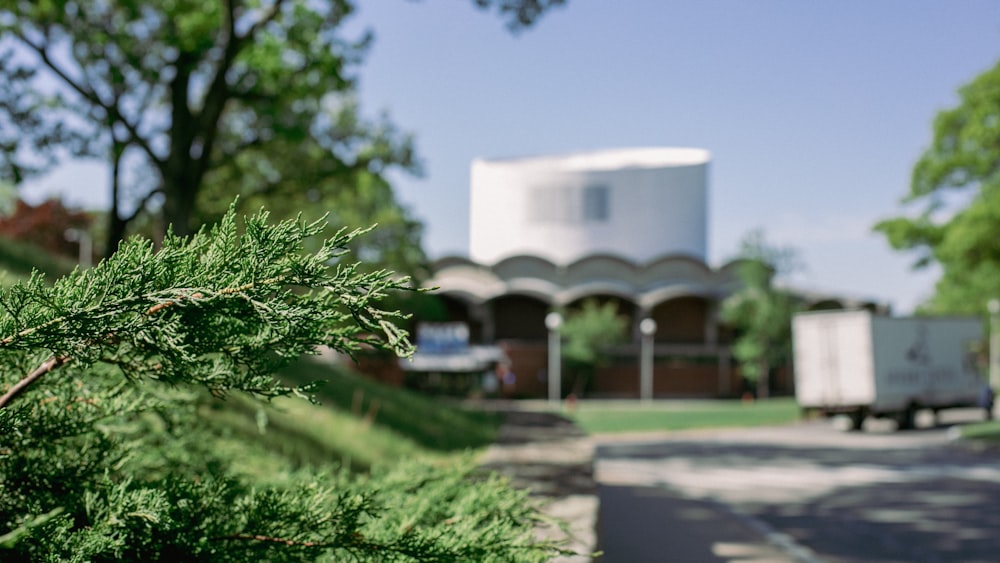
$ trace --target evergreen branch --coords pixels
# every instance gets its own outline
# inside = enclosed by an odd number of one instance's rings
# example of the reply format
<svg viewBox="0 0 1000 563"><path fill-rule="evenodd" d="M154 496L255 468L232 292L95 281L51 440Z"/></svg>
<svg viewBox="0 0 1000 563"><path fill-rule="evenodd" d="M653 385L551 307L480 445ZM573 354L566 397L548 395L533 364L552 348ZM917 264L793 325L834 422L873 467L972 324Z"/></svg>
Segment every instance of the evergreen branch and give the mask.
<svg viewBox="0 0 1000 563"><path fill-rule="evenodd" d="M230 534L230 535L215 537L210 541L240 540L278 543L290 546L315 547L321 547L325 545L316 542L306 541L299 541L282 538L272 537L256 534Z"/></svg>
<svg viewBox="0 0 1000 563"><path fill-rule="evenodd" d="M271 227L262 211L238 228L232 207L218 226L187 237L167 236L158 250L148 241L129 239L108 260L47 285L39 275L0 291L0 382L0 513L0 558L15 560L156 560L170 555L182 560L310 560L316 558L398 561L543 561L564 551L533 538L533 510L524 493L510 489L501 479L479 479L471 462L455 468L423 462L357 476L336 470L308 471L275 451L278 476L247 477L230 459L230 408L208 400L238 390L263 399L310 392L310 388L287 389L275 375L291 360L325 344L347 354L370 344L406 355L413 349L397 322L407 316L379 305L393 291L411 289L389 272L367 272L340 258L357 232L341 230L318 249L304 240L322 233L326 222L285 221ZM271 461L271 448L255 434L241 450Z"/></svg>
<svg viewBox="0 0 1000 563"><path fill-rule="evenodd" d="M0 346L6 346L12 343L16 340L23 337L28 336L40 330L67 320L66 316L51 319L39 325L27 328L0 340Z"/></svg>
<svg viewBox="0 0 1000 563"><path fill-rule="evenodd" d="M6 405L29 386L44 375L56 369L66 363L70 360L69 356L65 355L53 356L44 362L30 374L23 378L10 388L4 395L0 396L0 409L4 408Z"/></svg>
<svg viewBox="0 0 1000 563"><path fill-rule="evenodd" d="M238 286L224 288L219 290L213 290L206 288L171 288L150 293L134 298L124 299L107 306L100 312L100 316L112 315L126 310L133 304L143 302L155 302L144 312L148 316L186 299L202 299L206 293L212 296L224 296L239 293L269 285L280 284L288 279L289 275L282 275L256 282L252 282ZM56 317L38 325L24 329L0 340L0 347L9 345L19 339L50 327L78 317L83 314L97 311L99 308L83 309L77 313ZM161 301L167 294L171 297Z"/></svg>

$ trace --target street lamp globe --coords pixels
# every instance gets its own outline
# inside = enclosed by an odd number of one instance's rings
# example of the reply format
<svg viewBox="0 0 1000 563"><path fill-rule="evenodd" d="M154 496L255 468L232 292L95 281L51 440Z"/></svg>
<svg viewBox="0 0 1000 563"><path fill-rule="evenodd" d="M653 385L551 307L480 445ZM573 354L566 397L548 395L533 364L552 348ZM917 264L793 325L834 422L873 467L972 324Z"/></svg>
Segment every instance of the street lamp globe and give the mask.
<svg viewBox="0 0 1000 563"><path fill-rule="evenodd" d="M563 323L563 319L562 315L556 312L552 312L547 314L544 321L547 329L551 331L555 331L559 329Z"/></svg>
<svg viewBox="0 0 1000 563"><path fill-rule="evenodd" d="M656 333L657 328L657 324L655 320L651 318L645 318L640 322L639 327L640 333L645 336L651 336Z"/></svg>

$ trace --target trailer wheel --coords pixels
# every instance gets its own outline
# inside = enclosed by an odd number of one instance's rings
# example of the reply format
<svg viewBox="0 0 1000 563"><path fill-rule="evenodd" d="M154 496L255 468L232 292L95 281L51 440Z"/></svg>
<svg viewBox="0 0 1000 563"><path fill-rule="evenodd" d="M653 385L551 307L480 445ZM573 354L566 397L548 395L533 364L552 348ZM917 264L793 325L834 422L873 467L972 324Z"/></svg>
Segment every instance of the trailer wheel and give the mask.
<svg viewBox="0 0 1000 563"><path fill-rule="evenodd" d="M864 421L866 417L866 414L863 409L858 409L858 410L850 412L848 416L850 423L850 431L862 431Z"/></svg>
<svg viewBox="0 0 1000 563"><path fill-rule="evenodd" d="M904 410L896 414L895 418L897 423L897 430L910 430L915 428L915 422L917 410L917 405L910 402Z"/></svg>

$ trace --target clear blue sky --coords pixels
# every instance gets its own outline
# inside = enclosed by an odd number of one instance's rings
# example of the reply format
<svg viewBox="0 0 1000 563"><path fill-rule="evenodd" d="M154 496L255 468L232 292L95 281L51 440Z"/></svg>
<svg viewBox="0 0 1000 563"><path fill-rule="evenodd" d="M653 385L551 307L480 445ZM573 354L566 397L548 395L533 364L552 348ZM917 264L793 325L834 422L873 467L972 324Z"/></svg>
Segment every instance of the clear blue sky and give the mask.
<svg viewBox="0 0 1000 563"><path fill-rule="evenodd" d="M885 300L904 313L931 292L936 272L912 273L909 256L892 252L870 226L877 220L906 210L898 203L908 189L910 167L929 142L934 114L957 103L956 89L1000 59L1000 2L993 0L843 0L831 3L796 0L574 0L544 17L534 28L512 36L495 15L476 10L470 0L363 0L350 29L371 26L377 41L361 71L361 102L366 113L387 111L398 125L414 134L428 173L422 178L398 177L398 194L427 225L425 244L432 257L468 253L468 170L472 159L634 146L700 147L711 151L709 236L710 262L716 266L734 255L743 234L761 227L771 242L796 248L806 267L791 280L797 286ZM36 184L34 192L60 188L76 192L76 201L102 202L78 186L83 171L71 167Z"/></svg>

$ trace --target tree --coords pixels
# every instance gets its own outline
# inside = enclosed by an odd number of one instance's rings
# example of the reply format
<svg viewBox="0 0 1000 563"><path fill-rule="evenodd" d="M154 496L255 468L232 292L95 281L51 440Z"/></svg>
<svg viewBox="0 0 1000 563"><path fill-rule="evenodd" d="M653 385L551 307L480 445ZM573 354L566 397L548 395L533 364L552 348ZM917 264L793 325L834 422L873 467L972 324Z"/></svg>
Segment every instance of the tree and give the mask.
<svg viewBox="0 0 1000 563"><path fill-rule="evenodd" d="M934 120L932 142L914 166L909 193L903 201L908 204L924 204L916 213L883 220L875 226L895 249L916 252L915 267L919 268L934 263L941 265L942 276L937 282L935 295L923 306L928 311L979 314L989 299L1000 295L1000 62L958 90L960 102L956 107L940 112Z"/></svg>
<svg viewBox="0 0 1000 563"><path fill-rule="evenodd" d="M733 345L733 356L739 362L745 379L755 383L758 397L767 399L770 389L770 373L773 368L787 361L791 353L791 317L799 309L799 302L792 294L774 285L774 277L785 274L797 267L795 252L791 249L772 246L766 240L763 232L757 229L745 236L741 244L737 274L743 287L723 302L721 318L738 332Z"/></svg>
<svg viewBox="0 0 1000 563"><path fill-rule="evenodd" d="M370 33L348 41L335 32L353 8L344 0L317 2L296 1L203 3L186 0L168 3L127 0L97 3L68 0L37 2L25 0L0 13L2 37L30 51L50 78L55 77L63 86L52 95L44 95L36 66L17 60L18 53L9 47L4 54L3 77L10 83L8 108L21 98L49 115L33 133L10 110L7 117L20 131L32 133L36 149L48 155L67 147L73 155L106 158L112 166L111 244L116 244L127 224L153 197L162 197L162 218L181 236L190 233L196 201L207 174L250 147L265 149L270 143L315 138L327 141L327 156L345 167L368 165L357 158L371 137L363 122L322 111L328 100L352 91L355 79L351 74L371 40ZM131 151L156 179L145 185L130 184L137 199L130 214L124 216L122 170ZM346 122L356 126L352 129L332 129Z"/></svg>
<svg viewBox="0 0 1000 563"><path fill-rule="evenodd" d="M560 330L565 343L561 350L562 357L572 377L571 391L578 396L583 395L596 370L607 361L606 349L625 340L627 328L627 318L619 314L616 303L610 300L602 304L593 299L586 299L579 309L568 313Z"/></svg>
<svg viewBox="0 0 1000 563"><path fill-rule="evenodd" d="M531 26L548 10L565 5L568 0L473 0L478 7L488 10L495 8L500 14L508 19L508 28L515 32L520 31Z"/></svg>
<svg viewBox="0 0 1000 563"><path fill-rule="evenodd" d="M532 525L537 518L524 496L496 478L472 474L469 467L443 468L420 463L355 479L343 473L294 473L281 482L252 482L229 469L230 461L215 450L197 411L198 402L242 391L261 398L310 393L308 388L289 389L271 377L274 370L324 343L347 353L374 344L406 355L412 348L379 304L386 294L402 287L389 272L364 273L348 261L343 248L360 233L339 231L312 252L304 252L304 241L323 232L325 222L287 221L272 225L263 211L238 225L232 211L217 226L185 239L169 234L157 252L148 239L128 239L114 256L91 269L77 271L49 286L38 276L0 292L0 475L0 559L97 561L120 560L240 561L258 560L503 561L542 561L560 551L534 539Z"/></svg>
<svg viewBox="0 0 1000 563"><path fill-rule="evenodd" d="M238 210L249 212L264 206L276 217L293 217L300 213L308 219L316 219L326 214L331 222L353 229L377 224L378 228L366 237L360 237L351 242L351 250L371 266L388 268L421 279L427 276L428 260L419 242L423 233L423 226L394 196L391 186L384 176L384 170L391 162L412 161L412 154L380 157L371 151L362 157L368 164L362 169L344 167L336 161L328 158L323 148L307 140L297 144L273 143L266 154L254 149L246 150L238 157L210 174L197 202L196 222L213 222L223 215L234 193L239 194ZM380 145L387 151L393 150L393 144L387 139ZM262 180L260 171L261 163L265 163L269 171ZM392 126L386 122L381 128L387 131Z"/></svg>
<svg viewBox="0 0 1000 563"><path fill-rule="evenodd" d="M220 166L253 166L255 177L283 181L275 154L288 155L288 147L307 146L309 164L326 161L325 171L348 176L362 170L380 177L387 167L415 168L411 139L382 122L362 120L353 99L357 69L373 39L371 32L347 39L339 27L355 8L351 0L242 0L153 2L148 0L87 1L83 0L12 0L0 9L0 79L6 86L0 98L0 173L15 183L67 156L98 158L110 163L112 207L109 217L107 254L111 254L130 222L150 204L158 203L163 225L172 224L176 234L186 235L195 227L193 218L205 180ZM498 10L514 29L523 29L560 0L475 0L479 7Z"/></svg>

